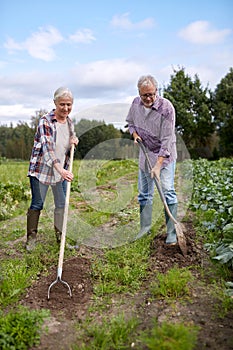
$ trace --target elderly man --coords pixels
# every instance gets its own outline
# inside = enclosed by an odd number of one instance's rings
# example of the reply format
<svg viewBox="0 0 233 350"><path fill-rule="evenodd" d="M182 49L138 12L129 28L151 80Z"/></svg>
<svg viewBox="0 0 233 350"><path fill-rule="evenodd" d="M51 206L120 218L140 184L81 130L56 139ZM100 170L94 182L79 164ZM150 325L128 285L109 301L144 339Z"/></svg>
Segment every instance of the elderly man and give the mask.
<svg viewBox="0 0 233 350"><path fill-rule="evenodd" d="M148 150L148 155L153 168L150 173L147 165L144 153L140 150L139 154L138 197L140 208L140 231L135 238L140 238L145 234L149 234L152 220L152 211L154 191L154 182L153 177L156 176L160 183L168 206L173 217L177 218L177 209L178 203L174 185L174 179L177 154L176 147L175 124L175 111L172 103L168 100L158 95L158 83L152 75L139 77L138 86L139 97L134 98L126 120L128 124L130 134L134 137L134 142L138 144L137 139L141 140ZM165 211L166 227L167 233L166 244L176 244L177 240L175 226Z"/></svg>

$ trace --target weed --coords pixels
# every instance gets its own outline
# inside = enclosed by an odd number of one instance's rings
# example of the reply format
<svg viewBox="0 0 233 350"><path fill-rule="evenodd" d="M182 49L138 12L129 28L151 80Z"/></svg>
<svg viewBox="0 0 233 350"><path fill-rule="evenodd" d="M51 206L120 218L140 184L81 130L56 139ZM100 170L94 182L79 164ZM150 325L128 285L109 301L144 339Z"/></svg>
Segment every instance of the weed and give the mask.
<svg viewBox="0 0 233 350"><path fill-rule="evenodd" d="M4 261L2 264L2 276L0 298L0 305L6 306L7 305L17 301L20 295L24 292L25 288L29 285L29 274L27 270L27 267L24 261L20 260L12 260L8 261Z"/></svg>
<svg viewBox="0 0 233 350"><path fill-rule="evenodd" d="M119 350L129 348L132 341L132 336L138 324L138 320L135 318L128 320L125 319L124 315L119 315L110 319L105 318L101 324L88 324L88 326L85 330L85 335L82 335L82 340L84 336L91 340L87 344L83 344L77 347L73 347L73 350L95 350L99 349L106 350ZM128 346L125 345L128 344Z"/></svg>
<svg viewBox="0 0 233 350"><path fill-rule="evenodd" d="M232 309L233 304L233 300L226 292L226 284L222 278L217 284L216 281L213 281L211 285L211 292L213 296L216 301L214 306L220 318L224 318L227 313Z"/></svg>
<svg viewBox="0 0 233 350"><path fill-rule="evenodd" d="M173 299L182 298L190 294L188 283L192 281L193 277L190 271L186 268L181 269L174 267L165 274L159 273L156 275L157 281L152 281L150 288L151 292L154 297L159 297Z"/></svg>
<svg viewBox="0 0 233 350"><path fill-rule="evenodd" d="M17 350L26 350L30 347L34 345L38 345L40 340L40 330L44 319L49 316L49 311L43 309L38 311L32 310L30 311L26 308L20 307L16 310L12 310L5 315L0 311L0 348L3 350L10 350L8 349Z"/></svg>
<svg viewBox="0 0 233 350"><path fill-rule="evenodd" d="M125 246L112 250L107 250L103 258L98 257L93 264L93 276L97 282L94 288L95 293L100 296L105 294L125 292L132 292L138 289L140 286L147 273L148 261L150 250L149 246L150 242L148 239L142 240L134 244Z"/></svg>
<svg viewBox="0 0 233 350"><path fill-rule="evenodd" d="M194 349L196 344L197 338L197 334L198 328L194 326L187 326L183 324L177 324L179 323L173 324L164 322L160 325L157 324L157 321L154 320L154 326L150 330L142 332L139 338L139 343L146 345L148 349L153 350L190 350Z"/></svg>

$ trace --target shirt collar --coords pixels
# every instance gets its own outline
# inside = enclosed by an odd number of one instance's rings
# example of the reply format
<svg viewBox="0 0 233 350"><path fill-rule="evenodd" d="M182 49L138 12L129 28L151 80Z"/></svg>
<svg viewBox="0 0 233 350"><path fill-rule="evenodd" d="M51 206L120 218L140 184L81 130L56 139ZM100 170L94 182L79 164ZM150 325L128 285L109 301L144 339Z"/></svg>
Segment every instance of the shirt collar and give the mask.
<svg viewBox="0 0 233 350"><path fill-rule="evenodd" d="M158 110L159 106L159 101L160 99L158 95L157 94L156 99L153 104L151 108L157 110Z"/></svg>
<svg viewBox="0 0 233 350"><path fill-rule="evenodd" d="M55 113L55 109L53 109L53 110L48 113L50 114L48 114L51 121L53 122L57 121L56 117L54 111Z"/></svg>

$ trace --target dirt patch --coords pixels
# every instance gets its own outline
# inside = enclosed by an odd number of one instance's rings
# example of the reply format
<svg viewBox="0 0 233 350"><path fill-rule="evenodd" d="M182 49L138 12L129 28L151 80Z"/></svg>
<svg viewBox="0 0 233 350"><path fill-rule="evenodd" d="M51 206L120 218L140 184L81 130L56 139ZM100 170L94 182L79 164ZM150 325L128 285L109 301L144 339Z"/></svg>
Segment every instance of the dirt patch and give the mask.
<svg viewBox="0 0 233 350"><path fill-rule="evenodd" d="M208 260L208 256L207 252L203 248L201 241L197 242L195 230L193 228L191 220L190 222L185 222L185 233L187 250L187 254L185 257L182 253L178 245L172 246L165 244L166 235L162 233L155 237L152 243L152 248L151 259L153 262L154 268L160 272L166 273L171 267L177 266L180 268L195 266L203 266L204 261Z"/></svg>
<svg viewBox="0 0 233 350"><path fill-rule="evenodd" d="M134 295L112 296L112 301L102 313L88 311L93 301L93 288L91 278L91 262L94 254L101 254L101 250L97 250L83 246L77 251L77 255L71 259L64 261L62 279L70 285L72 292L71 298L67 287L59 283L52 287L49 301L47 295L49 286L56 278L57 272L56 267L52 267L47 277L42 277L29 288L25 297L20 303L36 309L46 308L51 311L51 318L46 324L49 332L42 334L41 343L37 349L44 350L54 349L58 350L71 349L71 344L75 344L75 323L82 322L88 314L95 317L97 323L104 314L110 316L118 315L121 311L130 317L135 313L141 320L141 330L151 327L151 319L156 317L159 323L165 320L173 322L186 322L200 326L198 342L196 349L227 350L233 349L233 312L229 312L224 318L220 318L217 308L218 302L207 287L209 276L199 276L199 266L208 268L210 262L208 256L201 243L197 241L195 232L191 221L185 223L188 253L186 257L183 256L178 246L167 246L164 242L165 236L161 233L152 240L151 248L150 269L148 273L148 279L153 278L158 271L164 273L176 265L180 268L190 267L198 282L192 288L192 294L189 301L178 301L171 306L163 300L156 300L152 299L147 287L150 281L144 281L143 285L139 292Z"/></svg>
<svg viewBox="0 0 233 350"><path fill-rule="evenodd" d="M80 257L76 257L65 261L63 265L62 281L67 282L70 287L72 295L70 296L68 287L59 281L52 286L51 287L48 300L48 289L52 282L56 281L57 275L57 270L53 266L47 277L43 276L30 287L22 303L32 308L39 309L43 308L50 310L52 315L56 317L58 316L70 320L77 317L81 309L81 313L85 313L87 305L91 298L92 294L92 285L90 277L90 260Z"/></svg>

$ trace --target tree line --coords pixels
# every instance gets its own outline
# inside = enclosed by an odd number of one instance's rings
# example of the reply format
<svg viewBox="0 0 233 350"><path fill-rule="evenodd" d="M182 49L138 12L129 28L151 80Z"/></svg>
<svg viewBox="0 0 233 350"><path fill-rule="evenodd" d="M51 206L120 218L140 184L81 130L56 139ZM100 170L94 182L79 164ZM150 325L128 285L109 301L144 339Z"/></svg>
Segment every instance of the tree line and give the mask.
<svg viewBox="0 0 233 350"><path fill-rule="evenodd" d="M176 110L176 125L177 131L182 137L192 157L197 158L199 157L216 159L220 157L228 157L233 155L233 140L232 136L233 118L233 68L231 67L226 75L216 87L215 91L211 91L208 87L203 87L197 74L193 80L186 74L184 68L178 70L174 70L174 74L171 77L170 82L164 90L164 97L167 97L173 103Z"/></svg>
<svg viewBox="0 0 233 350"><path fill-rule="evenodd" d="M208 86L203 87L197 74L193 79L186 73L183 67L176 70L174 69L168 85L163 87L163 96L172 102L176 111L176 128L177 132L182 138L192 158L195 159L200 157L210 159L217 159L221 157L229 157L233 155L233 140L232 136L233 124L233 68L230 68L228 73L221 80L213 92ZM93 120L82 119L78 122L74 121L75 129L80 141L75 156L76 159L82 159L86 157L98 157L120 158L123 156L129 157L133 154L129 146L131 137L127 131L117 129L112 124L108 125L103 121L97 121L93 114ZM30 125L24 122L19 122L16 127L0 126L0 158L16 159L29 160L33 143L34 136L39 118L48 111L42 109L35 112L35 116L32 116ZM122 147L127 151L122 155Z"/></svg>

